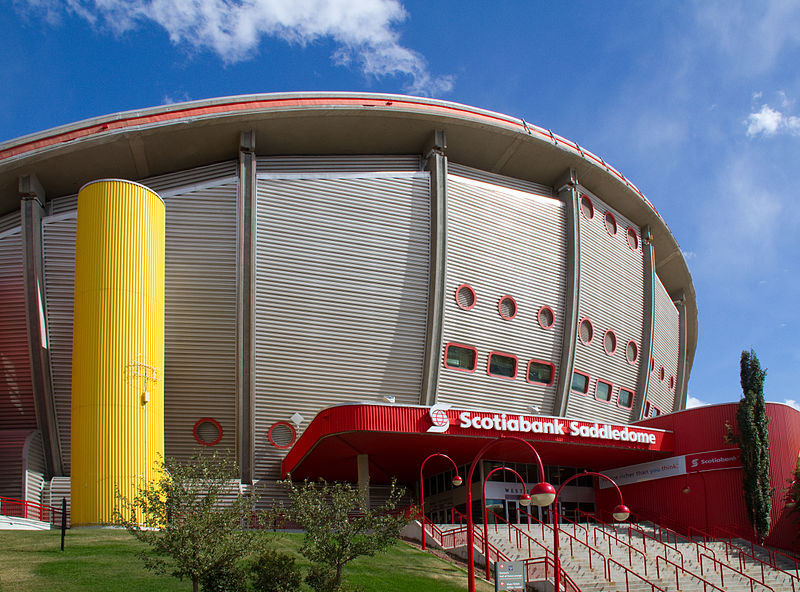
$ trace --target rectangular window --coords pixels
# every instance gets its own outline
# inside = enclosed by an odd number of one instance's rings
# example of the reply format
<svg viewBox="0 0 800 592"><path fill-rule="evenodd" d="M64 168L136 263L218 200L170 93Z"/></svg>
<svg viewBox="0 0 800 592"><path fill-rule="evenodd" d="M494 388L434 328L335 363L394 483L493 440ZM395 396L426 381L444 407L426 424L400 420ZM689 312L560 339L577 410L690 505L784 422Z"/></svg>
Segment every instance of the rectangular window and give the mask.
<svg viewBox="0 0 800 592"><path fill-rule="evenodd" d="M589 375L576 370L573 373L571 388L572 391L581 394L587 394L589 389L589 385L590 379Z"/></svg>
<svg viewBox="0 0 800 592"><path fill-rule="evenodd" d="M611 396L613 391L613 385L610 383L603 380L598 379L596 386L596 399L607 402L611 400Z"/></svg>
<svg viewBox="0 0 800 592"><path fill-rule="evenodd" d="M538 360L530 360L529 362L527 374L527 382L549 386L553 384L554 376L554 365L550 363Z"/></svg>
<svg viewBox="0 0 800 592"><path fill-rule="evenodd" d="M518 358L512 355L493 352L489 354L488 371L488 375L505 378L514 379L517 373Z"/></svg>
<svg viewBox="0 0 800 592"><path fill-rule="evenodd" d="M652 405L648 400L645 407L645 417L655 417L661 415L661 410L654 405Z"/></svg>
<svg viewBox="0 0 800 592"><path fill-rule="evenodd" d="M618 401L618 405L621 407L630 409L632 407L634 395L633 391L624 388L620 388L619 393Z"/></svg>
<svg viewBox="0 0 800 592"><path fill-rule="evenodd" d="M477 355L477 350L473 347L450 343L445 347L445 359L444 364L446 368L455 369L468 372L472 372L476 369Z"/></svg>

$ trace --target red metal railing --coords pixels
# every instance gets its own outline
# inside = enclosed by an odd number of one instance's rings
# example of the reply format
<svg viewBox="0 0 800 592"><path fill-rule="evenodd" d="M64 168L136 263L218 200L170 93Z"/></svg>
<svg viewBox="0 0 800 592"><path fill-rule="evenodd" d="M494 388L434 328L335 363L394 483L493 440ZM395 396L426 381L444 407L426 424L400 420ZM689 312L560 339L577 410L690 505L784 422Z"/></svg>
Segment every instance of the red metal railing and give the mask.
<svg viewBox="0 0 800 592"><path fill-rule="evenodd" d="M734 543L734 538L748 540L751 552L749 556L754 557L760 561L763 561L756 556L756 551L760 551L769 557L767 564L771 567L789 575L796 579L800 579L800 563L797 558L777 550L770 549L756 543L727 528L715 526L712 530L718 538L728 541L733 548L740 550L742 548ZM777 557L781 557L794 565L793 575L777 566ZM728 536L719 536L719 532L725 533Z"/></svg>
<svg viewBox="0 0 800 592"><path fill-rule="evenodd" d="M549 554L543 557L532 558L524 560L526 575L527 582L545 580L552 581L555 570L555 563L553 559ZM560 571L560 580L562 583L560 592L581 592L580 588L562 568Z"/></svg>
<svg viewBox="0 0 800 592"><path fill-rule="evenodd" d="M755 592L754 585L758 585L767 590L775 592L773 588L764 582L760 582L754 578L737 569L706 554L701 554L700 561L701 575L705 575L703 559L711 560L714 567L714 571L720 573L720 583L721 587L725 588L724 576L724 572L726 569L741 576L742 578L746 578L749 582L751 592Z"/></svg>
<svg viewBox="0 0 800 592"><path fill-rule="evenodd" d="M37 520L43 522L47 522L55 526L60 524L62 512L60 508L56 508L52 506L13 498L0 497L0 515Z"/></svg>
<svg viewBox="0 0 800 592"><path fill-rule="evenodd" d="M639 549L619 538L616 533L613 534L602 528L594 527L593 532L593 541L596 548L597 546L597 533L600 532L602 536L606 537L608 545L608 555L610 558L613 554L611 543L612 537L619 546L627 548L629 560L629 566L633 568L632 559L633 553L640 555L643 563L645 577L647 574L647 559L646 554Z"/></svg>
<svg viewBox="0 0 800 592"><path fill-rule="evenodd" d="M703 583L703 588L704 592L707 592L709 586L713 589L725 592L723 589L708 581L704 578L690 571L685 569L682 565L680 566L666 558L667 557L656 556L656 562L657 578L661 580L661 574L660 561L662 561L669 565L675 566L675 579L676 585L675 590L680 590L679 569L685 576L687 575Z"/></svg>
<svg viewBox="0 0 800 592"><path fill-rule="evenodd" d="M626 567L613 559L609 558L608 561L608 574L607 579L613 582L611 569L613 565L618 568L625 574L625 580L626 592L630 592L630 580L631 576L649 586L651 591L654 592L657 590L661 592L667 592L665 590L649 580Z"/></svg>

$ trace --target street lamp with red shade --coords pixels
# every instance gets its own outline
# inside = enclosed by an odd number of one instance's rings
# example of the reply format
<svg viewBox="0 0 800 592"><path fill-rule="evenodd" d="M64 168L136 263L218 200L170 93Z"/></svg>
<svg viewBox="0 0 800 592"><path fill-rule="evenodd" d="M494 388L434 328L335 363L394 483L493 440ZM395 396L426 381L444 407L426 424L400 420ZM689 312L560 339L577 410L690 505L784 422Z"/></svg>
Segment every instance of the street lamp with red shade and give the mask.
<svg viewBox="0 0 800 592"><path fill-rule="evenodd" d="M428 460L434 457L442 457L447 459L453 466L455 471L455 475L451 481L454 486L459 487L463 482L463 480L459 474L458 469L454 461L448 455L440 453L433 453L424 459L420 467L420 503L421 509L422 545L422 550L426 550L426 535L425 526L426 520L425 516L424 497L423 469Z"/></svg>

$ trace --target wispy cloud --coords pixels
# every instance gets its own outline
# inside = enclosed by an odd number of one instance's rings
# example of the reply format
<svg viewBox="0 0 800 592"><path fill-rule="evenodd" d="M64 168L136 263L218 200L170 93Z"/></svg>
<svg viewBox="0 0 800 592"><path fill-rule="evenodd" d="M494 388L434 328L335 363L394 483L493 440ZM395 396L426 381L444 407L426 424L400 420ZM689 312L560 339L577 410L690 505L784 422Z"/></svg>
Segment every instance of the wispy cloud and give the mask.
<svg viewBox="0 0 800 592"><path fill-rule="evenodd" d="M746 132L749 137L761 136L772 136L780 134L800 135L800 117L791 115L787 115L776 109L771 108L768 104L763 104L758 112L754 112L750 114L745 122L747 128Z"/></svg>
<svg viewBox="0 0 800 592"><path fill-rule="evenodd" d="M703 39L736 60L736 67L732 71L744 75L769 71L773 68L780 55L785 49L800 45L800 36L797 26L800 21L800 4L794 0L763 0L759 2L732 2L728 0L695 0L696 14L698 21L707 33Z"/></svg>
<svg viewBox="0 0 800 592"><path fill-rule="evenodd" d="M226 64L253 58L262 37L274 37L289 43L303 46L322 39L331 39L339 47L331 58L339 65L355 65L367 77L405 76L410 79L405 90L417 94L441 95L453 89L452 76L435 76L430 73L425 58L417 52L402 45L396 27L409 16L398 0L168 0L27 0L28 6L43 13L50 23L62 11L68 11L84 19L93 26L110 30L117 34L124 34L148 22L157 24L166 30L173 45L213 50Z"/></svg>
<svg viewBox="0 0 800 592"><path fill-rule="evenodd" d="M798 403L798 401L791 399L785 399L783 402L787 405L788 405L800 411L800 403Z"/></svg>

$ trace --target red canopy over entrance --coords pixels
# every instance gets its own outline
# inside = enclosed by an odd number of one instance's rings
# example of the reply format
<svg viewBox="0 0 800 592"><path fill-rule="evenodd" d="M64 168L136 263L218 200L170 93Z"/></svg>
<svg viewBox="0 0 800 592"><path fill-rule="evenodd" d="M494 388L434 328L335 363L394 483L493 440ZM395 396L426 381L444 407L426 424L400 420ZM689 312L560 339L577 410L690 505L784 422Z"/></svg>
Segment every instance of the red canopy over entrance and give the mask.
<svg viewBox="0 0 800 592"><path fill-rule="evenodd" d="M673 432L658 429L532 415L453 409L438 405L430 408L366 404L353 404L327 408L319 413L289 451L282 464L283 475L291 473L292 477L356 482L357 478L357 455L368 454L371 482L384 483L395 477L403 483L416 482L421 462L433 451L448 454L459 464L469 463L480 448L489 439L512 435L524 438L532 442L545 465L575 466L598 470L650 461L670 455L674 449ZM510 439L508 445L493 448L492 459L513 462L533 462L529 449Z"/></svg>

